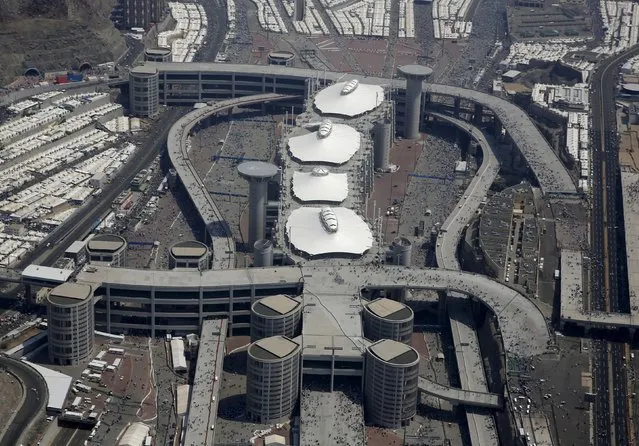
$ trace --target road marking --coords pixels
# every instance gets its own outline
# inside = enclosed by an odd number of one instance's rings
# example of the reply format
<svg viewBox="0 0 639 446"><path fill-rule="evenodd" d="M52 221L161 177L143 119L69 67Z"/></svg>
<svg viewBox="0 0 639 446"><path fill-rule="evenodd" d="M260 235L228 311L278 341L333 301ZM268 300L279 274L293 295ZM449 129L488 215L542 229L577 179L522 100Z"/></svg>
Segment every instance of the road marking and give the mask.
<svg viewBox="0 0 639 446"><path fill-rule="evenodd" d="M181 210L176 217L174 219L171 225L170 224L170 229L172 229L175 224L182 214Z"/></svg>
<svg viewBox="0 0 639 446"><path fill-rule="evenodd" d="M78 432L78 429L76 429L68 441L65 445L65 446L69 446L72 442L74 438Z"/></svg>

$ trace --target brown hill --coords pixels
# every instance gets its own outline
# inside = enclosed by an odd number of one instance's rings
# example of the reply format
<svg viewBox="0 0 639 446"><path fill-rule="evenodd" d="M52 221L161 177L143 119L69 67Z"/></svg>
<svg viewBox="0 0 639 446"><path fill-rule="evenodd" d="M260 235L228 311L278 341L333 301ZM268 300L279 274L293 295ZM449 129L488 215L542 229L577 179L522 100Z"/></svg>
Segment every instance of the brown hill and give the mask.
<svg viewBox="0 0 639 446"><path fill-rule="evenodd" d="M0 85L5 84L17 76L23 74L28 65L33 65L42 71L64 70L88 61L94 64L114 60L126 49L124 40L112 24L109 17L116 0L2 0L0 11Z"/></svg>

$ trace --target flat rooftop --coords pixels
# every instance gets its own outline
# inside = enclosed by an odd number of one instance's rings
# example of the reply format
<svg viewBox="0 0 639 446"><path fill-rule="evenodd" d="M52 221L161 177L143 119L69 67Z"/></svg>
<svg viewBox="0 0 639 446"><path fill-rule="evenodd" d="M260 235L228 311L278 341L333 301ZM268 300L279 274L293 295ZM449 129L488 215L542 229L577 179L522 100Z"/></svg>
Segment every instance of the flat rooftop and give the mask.
<svg viewBox="0 0 639 446"><path fill-rule="evenodd" d="M397 365L409 365L414 363L419 360L419 356L415 349L408 345L390 339L386 339L377 342L369 347L369 351L383 361Z"/></svg>
<svg viewBox="0 0 639 446"><path fill-rule="evenodd" d="M174 257L179 258L200 258L206 254L208 250L206 246L200 242L194 241L186 241L184 242L180 242L176 244L171 247L171 252Z"/></svg>
<svg viewBox="0 0 639 446"><path fill-rule="evenodd" d="M401 302L396 301L386 298L379 298L366 305L371 312L381 318L397 321L407 319L412 315L412 310Z"/></svg>
<svg viewBox="0 0 639 446"><path fill-rule="evenodd" d="M276 336L268 338L262 339L255 342L249 347L249 355L259 360L264 360L268 361L273 360L282 359L296 351L299 347L299 344L283 336Z"/></svg>
<svg viewBox="0 0 639 446"><path fill-rule="evenodd" d="M281 295L269 296L261 299L254 304L254 309L260 314L266 316L277 316L289 313L295 309L300 305L300 302L285 295Z"/></svg>
<svg viewBox="0 0 639 446"><path fill-rule="evenodd" d="M93 238L88 242L87 247L89 251L98 252L114 252L126 245L126 241L122 237L114 235L106 234L101 234Z"/></svg>
<svg viewBox="0 0 639 446"><path fill-rule="evenodd" d="M87 284L76 283L72 282L67 282L59 285L52 289L48 295L48 299L51 303L59 305L74 305L85 299L92 297L93 288Z"/></svg>

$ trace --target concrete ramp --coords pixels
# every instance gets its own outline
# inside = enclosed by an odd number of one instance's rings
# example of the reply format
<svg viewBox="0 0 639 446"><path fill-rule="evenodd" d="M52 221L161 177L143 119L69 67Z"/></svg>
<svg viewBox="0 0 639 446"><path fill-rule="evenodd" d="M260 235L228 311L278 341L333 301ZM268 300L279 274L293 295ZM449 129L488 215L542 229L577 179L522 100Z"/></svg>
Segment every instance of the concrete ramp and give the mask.
<svg viewBox="0 0 639 446"><path fill-rule="evenodd" d="M420 392L448 401L454 404L467 406L488 408L493 409L498 409L502 407L501 398L498 394L472 391L441 385L423 377L419 377L418 382L418 388Z"/></svg>

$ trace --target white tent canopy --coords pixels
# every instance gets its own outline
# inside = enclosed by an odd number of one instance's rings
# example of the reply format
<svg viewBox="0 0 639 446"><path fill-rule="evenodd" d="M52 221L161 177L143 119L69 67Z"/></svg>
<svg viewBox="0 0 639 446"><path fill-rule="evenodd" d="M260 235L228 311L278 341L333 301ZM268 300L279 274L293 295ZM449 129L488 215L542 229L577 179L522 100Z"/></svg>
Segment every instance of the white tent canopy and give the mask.
<svg viewBox="0 0 639 446"><path fill-rule="evenodd" d="M325 137L321 137L318 132L314 132L308 133L298 136L291 137L288 142L290 152L292 157L301 162L306 163L325 163L337 165L346 163L359 149L361 145L361 134L353 128L347 125L333 123L330 133Z"/></svg>
<svg viewBox="0 0 639 446"><path fill-rule="evenodd" d="M362 255L373 246L373 237L370 229L365 221L353 211L344 207L337 207L331 208L332 212L337 219L337 231L331 233L327 231L322 223L320 216L321 211L327 208L315 207L302 207L293 211L286 222L286 231L288 238L295 248L312 256L327 254L341 254Z"/></svg>
<svg viewBox="0 0 639 446"><path fill-rule="evenodd" d="M346 173L330 173L327 168L317 167L310 172L301 172L297 171L293 173L293 194L300 200L304 202L329 202L340 203L346 199L348 195L348 178Z"/></svg>
<svg viewBox="0 0 639 446"><path fill-rule="evenodd" d="M358 83L354 84L350 82L339 82L325 88L316 94L314 102L315 107L322 113L336 115L352 117L361 115L378 107L384 101L384 92L382 86Z"/></svg>

